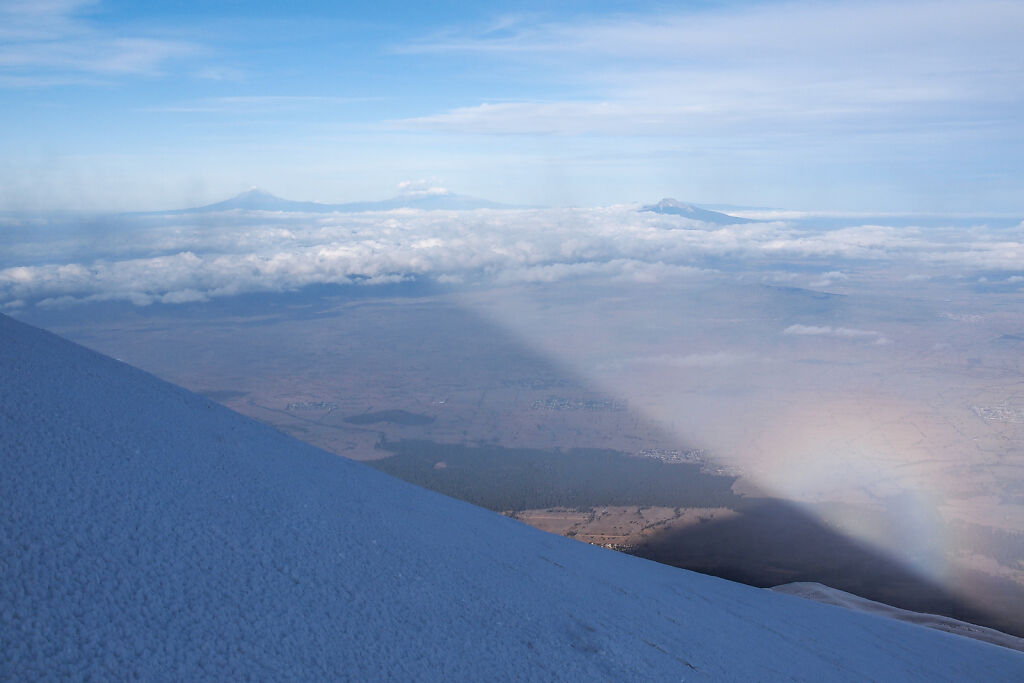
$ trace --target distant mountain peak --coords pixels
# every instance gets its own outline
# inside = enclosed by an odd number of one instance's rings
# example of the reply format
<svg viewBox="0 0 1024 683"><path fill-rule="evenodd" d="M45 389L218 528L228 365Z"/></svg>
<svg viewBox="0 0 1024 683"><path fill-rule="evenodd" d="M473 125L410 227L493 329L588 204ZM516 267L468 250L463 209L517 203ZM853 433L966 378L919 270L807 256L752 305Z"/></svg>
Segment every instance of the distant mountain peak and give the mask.
<svg viewBox="0 0 1024 683"><path fill-rule="evenodd" d="M233 199L239 199L244 197L253 198L267 198L278 199L278 197L258 186L252 186L234 197Z"/></svg>
<svg viewBox="0 0 1024 683"><path fill-rule="evenodd" d="M230 202L239 203L276 202L287 201L257 186L254 186L220 203L221 204Z"/></svg>
<svg viewBox="0 0 1024 683"><path fill-rule="evenodd" d="M742 218L715 211L704 209L692 204L681 202L673 198L664 198L655 204L642 206L641 211L670 215L677 215L707 223L719 225L738 224L752 222L750 219Z"/></svg>
<svg viewBox="0 0 1024 683"><path fill-rule="evenodd" d="M318 206L323 206L312 202L295 202L281 198L257 186L254 186L226 200L198 207L162 213L199 213L234 210L255 211L288 211L313 210Z"/></svg>
<svg viewBox="0 0 1024 683"><path fill-rule="evenodd" d="M689 203L681 202L674 198L664 198L655 204L645 208L652 210L661 209L659 210L671 209L694 210L699 208Z"/></svg>
<svg viewBox="0 0 1024 683"><path fill-rule="evenodd" d="M281 198L259 187L255 186L226 200L198 207L148 213L155 214L190 214L226 211L259 211L316 213L382 211L405 208L428 210L469 210L487 208L512 208L499 203L473 197L456 194L445 188L413 189L391 199L333 204L310 201L297 201Z"/></svg>

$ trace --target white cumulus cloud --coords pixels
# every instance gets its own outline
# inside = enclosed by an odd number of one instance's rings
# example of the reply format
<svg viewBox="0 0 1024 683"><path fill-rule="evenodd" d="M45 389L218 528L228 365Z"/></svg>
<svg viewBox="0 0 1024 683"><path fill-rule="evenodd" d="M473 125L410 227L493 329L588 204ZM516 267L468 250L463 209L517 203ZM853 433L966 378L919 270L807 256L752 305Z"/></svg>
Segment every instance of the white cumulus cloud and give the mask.
<svg viewBox="0 0 1024 683"><path fill-rule="evenodd" d="M52 305L82 300L121 299L142 303L179 303L242 293L296 290L311 284L348 283L370 284L424 278L448 285L546 283L585 278L653 283L717 273L724 278L751 273L761 281L793 281L817 286L854 279L865 264L890 268L901 263L911 273L953 272L1013 265L1017 271L1024 260L1024 230L973 227L966 236L962 227L920 229L873 225L819 228L811 221L780 221L719 226L681 217L637 211L633 205L594 208L455 211L402 210L352 213L231 212L215 215L120 218L106 226L101 220L72 230L42 225L0 236L0 305L47 300ZM885 340L879 333L848 328L817 328L795 325L785 331L791 335L829 335L836 338ZM405 185L411 191L431 191L433 180ZM808 263L808 276L793 274L794 262Z"/></svg>

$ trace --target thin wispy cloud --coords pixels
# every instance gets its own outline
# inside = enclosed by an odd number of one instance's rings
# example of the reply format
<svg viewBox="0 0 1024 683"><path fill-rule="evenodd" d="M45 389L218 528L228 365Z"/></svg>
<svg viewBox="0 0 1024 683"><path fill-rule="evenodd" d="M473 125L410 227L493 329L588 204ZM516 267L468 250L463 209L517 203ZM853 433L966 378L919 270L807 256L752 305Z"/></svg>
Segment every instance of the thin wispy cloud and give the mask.
<svg viewBox="0 0 1024 683"><path fill-rule="evenodd" d="M879 331L844 327L822 326L795 324L784 329L784 335L819 337L823 336L854 341L868 341L879 345L892 343L889 339Z"/></svg>
<svg viewBox="0 0 1024 683"><path fill-rule="evenodd" d="M650 365L657 368L674 367L688 369L717 369L756 362L761 362L765 359L749 352L719 351L708 353L694 353L682 355L664 354L653 356L640 356L630 359L631 363Z"/></svg>
<svg viewBox="0 0 1024 683"><path fill-rule="evenodd" d="M234 96L205 98L185 103L145 107L143 111L178 113L219 113L235 115L246 113L256 113L298 111L306 111L314 109L331 109L356 103L369 101L380 98L360 97L351 97L276 95L259 95L257 96Z"/></svg>
<svg viewBox="0 0 1024 683"><path fill-rule="evenodd" d="M482 59L535 65L540 79L566 85L574 99L561 101L485 102L403 121L412 128L512 134L678 134L707 129L734 130L754 122L775 127L797 124L816 130L839 125L868 133L891 129L903 122L947 126L952 122L1010 127L1024 97L1019 86L1024 60L1017 45L1024 22L1024 6L1002 2L975 2L967 12L961 2L911 2L885 3L770 3L726 11L701 10L643 16L633 15L545 23L511 22L500 30L463 31L399 46L401 52L424 54L473 54ZM984 124L975 119L975 109L985 101L991 108Z"/></svg>
<svg viewBox="0 0 1024 683"><path fill-rule="evenodd" d="M204 50L194 42L144 35L123 35L90 19L89 13L95 2L18 2L0 3L0 83L9 87L47 86L74 83L96 83L111 78L133 75L157 75L169 62L201 54Z"/></svg>

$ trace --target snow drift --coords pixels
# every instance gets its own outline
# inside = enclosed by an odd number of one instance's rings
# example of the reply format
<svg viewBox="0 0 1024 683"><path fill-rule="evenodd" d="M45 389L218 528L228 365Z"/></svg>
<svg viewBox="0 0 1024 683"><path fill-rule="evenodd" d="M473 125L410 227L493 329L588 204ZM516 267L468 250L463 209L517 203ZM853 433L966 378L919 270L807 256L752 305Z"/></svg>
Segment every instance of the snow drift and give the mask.
<svg viewBox="0 0 1024 683"><path fill-rule="evenodd" d="M478 508L402 483L364 466L317 450L152 376L0 315L0 569L0 678L289 679L386 678L595 680L728 679L921 679L1020 680L1024 673L1022 653L924 628L694 574L543 533Z"/></svg>
<svg viewBox="0 0 1024 683"><path fill-rule="evenodd" d="M771 590L849 609L885 616L889 618L901 620L1014 649L1024 651L1024 639L1004 633L1000 631L940 615L910 611L872 600L815 582L795 582L773 587Z"/></svg>

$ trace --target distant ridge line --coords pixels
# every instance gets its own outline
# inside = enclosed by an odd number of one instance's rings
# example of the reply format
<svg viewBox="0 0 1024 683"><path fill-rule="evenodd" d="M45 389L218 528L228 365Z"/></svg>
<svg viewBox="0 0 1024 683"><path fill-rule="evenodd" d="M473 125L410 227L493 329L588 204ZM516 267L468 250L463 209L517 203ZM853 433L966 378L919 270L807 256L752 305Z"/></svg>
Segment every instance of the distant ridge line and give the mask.
<svg viewBox="0 0 1024 683"><path fill-rule="evenodd" d="M309 213L353 213L373 211L385 211L405 208L427 210L463 210L524 208L479 198L447 192L401 195L385 200L338 203L327 203L284 199L259 188L252 188L226 200L196 207L133 213L132 215L185 215L239 210L244 211L298 212Z"/></svg>

